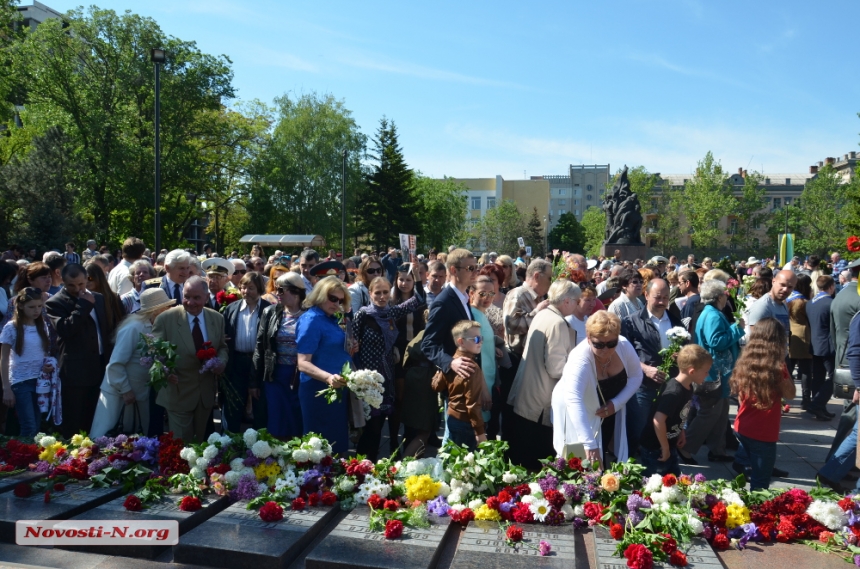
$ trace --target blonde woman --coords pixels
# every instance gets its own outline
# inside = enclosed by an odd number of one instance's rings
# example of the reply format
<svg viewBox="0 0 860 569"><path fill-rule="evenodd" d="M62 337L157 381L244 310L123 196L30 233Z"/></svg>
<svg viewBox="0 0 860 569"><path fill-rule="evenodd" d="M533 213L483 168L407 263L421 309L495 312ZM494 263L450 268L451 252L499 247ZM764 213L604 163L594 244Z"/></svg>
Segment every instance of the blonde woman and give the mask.
<svg viewBox="0 0 860 569"><path fill-rule="evenodd" d="M496 264L500 266L504 272L504 280L502 284L501 293L506 294L510 290L520 285L521 283L517 277L514 267L514 261L509 255L501 255L496 260Z"/></svg>

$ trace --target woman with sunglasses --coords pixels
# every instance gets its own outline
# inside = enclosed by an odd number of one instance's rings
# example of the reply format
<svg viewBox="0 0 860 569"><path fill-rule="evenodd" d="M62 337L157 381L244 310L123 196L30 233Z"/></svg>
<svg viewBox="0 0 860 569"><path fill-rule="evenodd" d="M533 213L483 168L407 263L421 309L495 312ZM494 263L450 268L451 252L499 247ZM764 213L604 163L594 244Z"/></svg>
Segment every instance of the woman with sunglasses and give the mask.
<svg viewBox="0 0 860 569"><path fill-rule="evenodd" d="M302 412L298 394L298 371L297 322L305 311L301 308L307 294L300 274L289 272L280 276L275 284L275 292L279 303L265 307L262 312L257 330L256 346L253 357L253 363L258 379L257 383L263 387L267 409L267 429L273 436L286 441L303 434Z"/></svg>
<svg viewBox="0 0 860 569"><path fill-rule="evenodd" d="M587 342L580 342L570 354L560 379L553 390L552 399L553 446L560 456L565 452L565 445L582 453L578 457L605 464L609 461L605 457L611 452L615 460L622 462L627 460L629 453L626 434L626 403L637 391L642 381L642 371L638 355L630 342L620 335L621 321L616 315L606 311L600 311L590 317L586 324Z"/></svg>
<svg viewBox="0 0 860 569"><path fill-rule="evenodd" d="M345 454L349 449L348 407L349 395L344 391L338 401L328 404L324 397L317 397L317 393L326 387L342 388L346 384L340 374L344 365L348 363L354 368L351 356L347 349L346 321L344 315L349 308L351 300L347 286L336 276L327 276L316 283L311 293L301 305L308 310L299 318L296 327L296 335L298 366L300 373L300 382L298 390L304 434L311 432L316 433L328 440L334 453Z"/></svg>
<svg viewBox="0 0 860 569"><path fill-rule="evenodd" d="M290 271L290 257L283 256L278 258L270 269L268 279L266 279L266 293L262 298L271 304L279 304L279 299L275 293L277 285L277 279Z"/></svg>
<svg viewBox="0 0 860 569"><path fill-rule="evenodd" d="M496 264L500 266L504 273L504 277L501 290L502 294L507 294L511 289L515 288L521 284L514 269L514 261L509 255L501 255L496 259Z"/></svg>
<svg viewBox="0 0 860 569"><path fill-rule="evenodd" d="M357 453L365 455L374 462L377 460L383 425L387 416L392 440L390 448L394 450L398 446L396 442L400 424L398 409L396 405L398 396L402 397L402 392L395 389L395 365L399 363L400 357L395 356L395 346L399 339L400 334L396 323L404 316L412 314L424 306L423 298L415 295L394 306L390 306L391 286L386 277L380 276L373 279L369 287L372 304L361 308L354 316L353 329L360 348L356 356L356 364L363 369L372 369L380 373L384 379L383 403L379 409L373 409L363 431L357 446ZM405 345L402 351L397 354L405 354Z"/></svg>
<svg viewBox="0 0 860 569"><path fill-rule="evenodd" d="M357 272L357 277L355 281L349 288L352 301L351 302L352 313L357 314L360 309L371 304L371 300L368 286L376 277L383 276L383 267L380 261L372 257L367 257L360 265Z"/></svg>

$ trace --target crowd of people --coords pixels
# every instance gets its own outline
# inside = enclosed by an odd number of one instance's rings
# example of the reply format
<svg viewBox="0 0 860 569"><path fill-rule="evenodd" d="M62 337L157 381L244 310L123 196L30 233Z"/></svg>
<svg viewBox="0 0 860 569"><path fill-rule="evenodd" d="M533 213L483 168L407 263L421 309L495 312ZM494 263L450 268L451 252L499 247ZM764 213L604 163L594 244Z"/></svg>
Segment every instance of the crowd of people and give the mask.
<svg viewBox="0 0 860 569"><path fill-rule="evenodd" d="M784 401L795 398L795 376L800 384L802 410L819 421L834 420L827 407L839 377L848 396L830 457L819 474L820 482L836 488L851 475L857 448L856 385L860 384L860 304L857 288L860 260L848 263L835 252L827 264L814 255L780 266L753 258L735 263L657 256L647 261L554 252L546 258L473 253L460 248L404 256L395 247L343 257L332 249L324 259L313 249L267 255L257 245L245 256L177 250L154 252L132 236L114 254L90 241L80 255L69 242L64 253L49 251L40 258L13 245L0 259L0 373L3 389L0 423L6 433L32 436L48 422L66 438L85 430L93 437L119 432L172 433L186 441L200 442L217 429L263 428L285 440L311 432L322 434L339 454L353 450L376 461L386 425L392 451L413 456L448 439L472 448L489 437L507 440L512 461L535 470L546 456L572 454L602 463L636 457L653 473L679 473L680 464L694 464L701 445L707 446L709 462L730 462L759 489L787 473L774 467ZM343 368L376 370L384 380L383 402L367 416L354 394L328 403L319 390L345 387ZM171 343L175 360L162 385L152 383L153 345ZM686 345L666 359L679 329L687 335ZM734 422L728 419L732 400L739 405Z"/></svg>

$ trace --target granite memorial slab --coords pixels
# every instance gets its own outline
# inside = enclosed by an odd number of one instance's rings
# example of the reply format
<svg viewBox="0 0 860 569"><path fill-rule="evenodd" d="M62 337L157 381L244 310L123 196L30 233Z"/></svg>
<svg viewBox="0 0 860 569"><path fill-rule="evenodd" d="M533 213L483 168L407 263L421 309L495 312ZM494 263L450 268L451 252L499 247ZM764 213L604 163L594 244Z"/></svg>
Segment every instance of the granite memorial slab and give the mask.
<svg viewBox="0 0 860 569"><path fill-rule="evenodd" d="M0 477L0 493L12 491L16 485L22 482L32 482L44 476L44 473L28 471L27 471L13 475L5 476Z"/></svg>
<svg viewBox="0 0 860 569"><path fill-rule="evenodd" d="M627 569L626 559L616 556L615 552L618 542L611 537L607 527L599 525L593 527L593 536L598 569ZM723 569L723 565L711 547L704 538L692 538L691 544L682 544L679 549L687 555L688 569ZM667 562L663 563L654 561L654 569L670 569L674 567Z"/></svg>
<svg viewBox="0 0 860 569"><path fill-rule="evenodd" d="M256 510L247 510L247 502L242 501L233 504L187 533L180 536L179 544L173 547L173 562L219 567L227 569L274 569L287 567L322 530L339 510L338 506L320 508L312 507L300 512L285 510L283 519L276 522L264 522Z"/></svg>
<svg viewBox="0 0 860 569"><path fill-rule="evenodd" d="M127 495L123 495L78 516L72 519L103 520L105 527L120 525L113 521L174 520L178 522L180 536L188 532L227 507L230 500L225 496L205 496L201 498L202 508L193 512L180 511L178 504L181 496L171 495L162 496L158 501L149 504L141 511L129 511L123 505ZM148 559L154 559L172 546L169 545L126 545L64 546L63 549L110 555Z"/></svg>
<svg viewBox="0 0 860 569"><path fill-rule="evenodd" d="M564 568L569 569L575 565L575 535L571 523L560 526L548 526L533 524L515 524L523 530L523 541L515 547L508 546L505 531L497 522L481 521L473 521L465 528L452 562L451 568L468 568L479 567L483 569L529 567ZM549 542L551 546L550 554L541 557L538 548L541 540Z"/></svg>
<svg viewBox="0 0 860 569"><path fill-rule="evenodd" d="M443 542L450 526L450 519L446 517L429 516L431 526L425 529L405 528L401 537L396 539L386 539L382 533L374 532L369 529L369 507L359 507L348 514L308 555L305 560L305 569L338 569L350 567L392 569L433 569L438 562L443 546Z"/></svg>
<svg viewBox="0 0 860 569"><path fill-rule="evenodd" d="M71 518L125 494L121 487L94 488L79 484L67 484L64 490L59 492L52 492L49 503L45 503L44 494L38 492L27 498L19 498L10 492L0 495L0 541L8 543L15 543L15 523L19 520L63 520Z"/></svg>

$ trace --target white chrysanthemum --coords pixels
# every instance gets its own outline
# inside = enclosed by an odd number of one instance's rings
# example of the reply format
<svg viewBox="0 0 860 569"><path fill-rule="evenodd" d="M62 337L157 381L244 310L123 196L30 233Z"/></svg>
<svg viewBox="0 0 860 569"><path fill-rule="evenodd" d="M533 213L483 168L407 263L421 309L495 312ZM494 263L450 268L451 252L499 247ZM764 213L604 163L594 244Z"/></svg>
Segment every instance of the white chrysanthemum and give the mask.
<svg viewBox="0 0 860 569"><path fill-rule="evenodd" d="M355 484L352 480L348 478L344 478L339 482L338 487L340 491L347 492L352 492L355 488Z"/></svg>
<svg viewBox="0 0 860 569"><path fill-rule="evenodd" d="M207 442L211 445L221 441L221 436L218 432L214 432L208 437Z"/></svg>
<svg viewBox="0 0 860 569"><path fill-rule="evenodd" d="M572 520L575 516L573 507L569 504L565 504L561 509L561 513L565 516L565 520L568 521Z"/></svg>
<svg viewBox="0 0 860 569"><path fill-rule="evenodd" d="M508 471L509 472L505 472L502 476L503 482L506 484L512 484L517 482L518 477L514 474Z"/></svg>
<svg viewBox="0 0 860 569"><path fill-rule="evenodd" d="M837 531L847 524L848 518L847 514L842 510L836 502L821 500L814 500L808 507L806 513L811 517L832 531Z"/></svg>
<svg viewBox="0 0 860 569"><path fill-rule="evenodd" d="M645 493L652 493L660 491L663 485L662 482L662 477L658 474L653 474L648 480L645 485L644 489Z"/></svg>
<svg viewBox="0 0 860 569"><path fill-rule="evenodd" d="M42 438L46 437L45 433L40 432L35 435L33 440L35 444L40 444Z"/></svg>
<svg viewBox="0 0 860 569"><path fill-rule="evenodd" d="M205 471L199 467L194 467L190 469L190 475L194 478L198 480L203 480L205 477Z"/></svg>
<svg viewBox="0 0 860 569"><path fill-rule="evenodd" d="M309 452L310 456L310 460L315 463L319 463L327 455L321 450L313 450Z"/></svg>
<svg viewBox="0 0 860 569"><path fill-rule="evenodd" d="M542 496L543 491L538 483L533 482L528 484L529 488L530 488L531 494L541 494Z"/></svg>
<svg viewBox="0 0 860 569"><path fill-rule="evenodd" d="M535 519L540 522L544 522L545 518L551 512L551 507L548 501L544 499L539 499L533 501L529 506L529 510L533 515Z"/></svg>
<svg viewBox="0 0 860 569"><path fill-rule="evenodd" d="M459 512L465 509L467 507L463 504L459 503L453 503L449 504L449 514L451 510L458 512Z"/></svg>
<svg viewBox="0 0 860 569"><path fill-rule="evenodd" d="M272 454L272 450L269 444L265 441L257 441L252 445L251 450L255 457L262 459L268 458Z"/></svg>
<svg viewBox="0 0 860 569"><path fill-rule="evenodd" d="M40 446L46 448L56 443L56 439L54 437L50 436L43 436L40 440L39 442Z"/></svg>
<svg viewBox="0 0 860 569"><path fill-rule="evenodd" d="M580 517L584 516L584 506L580 504L579 504L575 506L573 510L576 517Z"/></svg>
<svg viewBox="0 0 860 569"><path fill-rule="evenodd" d="M704 527L703 523L699 517L693 515L689 515L686 520L694 535L698 535L704 532Z"/></svg>
<svg viewBox="0 0 860 569"><path fill-rule="evenodd" d="M205 470L208 466L209 464L209 460L204 457L199 457L195 462L196 466L201 469Z"/></svg>
<svg viewBox="0 0 860 569"><path fill-rule="evenodd" d="M459 490L451 490L447 498L449 504L458 503L462 501L463 497Z"/></svg>
<svg viewBox="0 0 860 569"><path fill-rule="evenodd" d="M451 490L450 486L446 483L441 481L439 491L439 495L446 498L450 495L451 491Z"/></svg>
<svg viewBox="0 0 860 569"><path fill-rule="evenodd" d="M232 470L227 472L224 476L226 484L231 487L237 485L238 481L241 476L240 471Z"/></svg>
<svg viewBox="0 0 860 569"><path fill-rule="evenodd" d="M473 465L475 462L474 454L470 451L464 458L463 460L468 464Z"/></svg>
<svg viewBox="0 0 860 569"><path fill-rule="evenodd" d="M320 438L316 437L312 437L308 440L308 444L312 447L313 450L321 450L322 448L322 441Z"/></svg>
<svg viewBox="0 0 860 569"><path fill-rule="evenodd" d="M210 460L214 458L218 454L219 450L216 446L210 446L207 446L202 455L206 460Z"/></svg>
<svg viewBox="0 0 860 569"><path fill-rule="evenodd" d="M537 497L533 495L529 494L521 497L520 500L523 503L530 504L537 500Z"/></svg>
<svg viewBox="0 0 860 569"><path fill-rule="evenodd" d="M241 471L244 467L244 462L242 458L234 458L230 463L230 467L232 471Z"/></svg>
<svg viewBox="0 0 860 569"><path fill-rule="evenodd" d="M722 492L720 497L728 504L735 504L741 506L745 505L739 494L733 490L726 488Z"/></svg>
<svg viewBox="0 0 860 569"><path fill-rule="evenodd" d="M474 499L470 501L469 500L468 507L473 510L477 510L480 506L484 504L484 501L480 499Z"/></svg>
<svg viewBox="0 0 860 569"><path fill-rule="evenodd" d="M248 447L252 447L257 440L258 434L256 430L252 429L247 429L243 435L243 440L244 438L245 443Z"/></svg>
<svg viewBox="0 0 860 569"><path fill-rule="evenodd" d="M302 449L298 449L292 452L292 456L293 460L298 463L303 463L308 462L310 457L308 451Z"/></svg>

